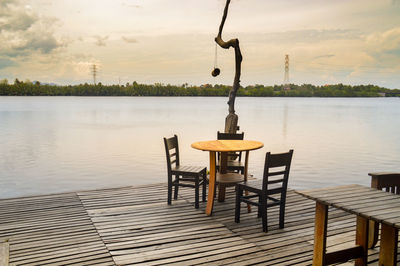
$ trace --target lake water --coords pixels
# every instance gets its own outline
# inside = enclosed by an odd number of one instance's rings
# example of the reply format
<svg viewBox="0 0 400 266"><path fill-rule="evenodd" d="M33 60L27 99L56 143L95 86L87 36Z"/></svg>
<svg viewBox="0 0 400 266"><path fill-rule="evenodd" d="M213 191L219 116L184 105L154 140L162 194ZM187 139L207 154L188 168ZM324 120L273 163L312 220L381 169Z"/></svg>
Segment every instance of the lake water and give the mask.
<svg viewBox="0 0 400 266"><path fill-rule="evenodd" d="M208 153L192 149L189 144L196 141L214 139L218 130L223 131L225 117L228 111L227 98L214 97L0 97L0 198L12 197L133 185L166 182L166 170L165 153L162 138L178 134L182 163L208 166ZM249 173L261 178L266 151L281 152L294 148L294 153L289 186L293 188L307 188L356 183L370 185L369 172L384 171L400 171L400 98L236 98L236 111L239 116L239 124L247 139L263 141L265 148L250 152Z"/></svg>

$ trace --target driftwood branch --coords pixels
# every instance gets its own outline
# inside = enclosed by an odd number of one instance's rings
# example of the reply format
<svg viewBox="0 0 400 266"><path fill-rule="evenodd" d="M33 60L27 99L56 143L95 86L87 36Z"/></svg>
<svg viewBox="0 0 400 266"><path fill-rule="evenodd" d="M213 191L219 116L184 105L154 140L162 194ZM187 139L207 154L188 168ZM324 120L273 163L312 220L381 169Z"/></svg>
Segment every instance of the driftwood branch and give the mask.
<svg viewBox="0 0 400 266"><path fill-rule="evenodd" d="M230 0L227 0L225 7L224 12L217 37L215 38L215 42L221 47L225 49L230 49L228 48L233 47L235 51L235 73L234 82L231 90L229 93L229 101L228 99L229 113L226 118L225 125L225 132L234 133L236 132L237 128L238 117L235 113L234 105L237 92L240 86L241 64L242 60L242 56L239 45L239 39L232 39L226 42L222 38L222 33L225 22L227 17Z"/></svg>

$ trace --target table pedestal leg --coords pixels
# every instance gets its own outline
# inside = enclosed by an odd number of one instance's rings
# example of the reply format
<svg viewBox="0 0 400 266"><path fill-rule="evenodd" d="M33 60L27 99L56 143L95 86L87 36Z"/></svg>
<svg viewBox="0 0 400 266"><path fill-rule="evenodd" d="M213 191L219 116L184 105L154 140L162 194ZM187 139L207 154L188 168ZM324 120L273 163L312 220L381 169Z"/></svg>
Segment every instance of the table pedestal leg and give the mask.
<svg viewBox="0 0 400 266"><path fill-rule="evenodd" d="M381 239L380 246L379 265L396 265L397 257L397 253L398 233L398 229L388 225L382 223L381 226Z"/></svg>
<svg viewBox="0 0 400 266"><path fill-rule="evenodd" d="M226 186L223 184L219 183L218 188L218 202L224 202L225 200L226 190Z"/></svg>
<svg viewBox="0 0 400 266"><path fill-rule="evenodd" d="M326 242L327 232L328 209L328 206L318 202L316 203L315 222L314 245L313 265L319 266L320 265L325 265Z"/></svg>
<svg viewBox="0 0 400 266"><path fill-rule="evenodd" d="M216 152L214 151L210 151L210 163L209 184L208 197L206 209L206 214L211 217L213 208L215 192L216 180Z"/></svg>
<svg viewBox="0 0 400 266"><path fill-rule="evenodd" d="M227 173L228 154L227 152L221 152L220 155L220 173L224 174ZM223 202L225 201L226 189L226 185L222 183L219 183L218 186L218 200L219 202Z"/></svg>

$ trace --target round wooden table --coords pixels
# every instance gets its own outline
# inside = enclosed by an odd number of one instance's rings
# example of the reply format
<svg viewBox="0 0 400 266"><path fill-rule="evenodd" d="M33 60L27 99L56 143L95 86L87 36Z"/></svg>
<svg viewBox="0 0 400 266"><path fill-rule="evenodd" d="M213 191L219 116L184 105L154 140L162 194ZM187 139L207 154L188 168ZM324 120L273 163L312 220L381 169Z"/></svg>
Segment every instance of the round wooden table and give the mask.
<svg viewBox="0 0 400 266"><path fill-rule="evenodd" d="M245 162L244 180L247 180L248 170L248 161L249 151L259 149L264 146L262 142L250 140L211 140L209 141L202 141L191 144L191 147L196 149L205 151L209 151L210 157L210 167L208 201L207 200L206 214L210 216L212 213L214 202L215 188L217 176L216 171L216 152L221 152L221 159L220 172L222 173L226 172L227 162L227 152L233 152L246 151ZM244 179L237 180L234 175L231 174L227 176L233 182L238 182Z"/></svg>

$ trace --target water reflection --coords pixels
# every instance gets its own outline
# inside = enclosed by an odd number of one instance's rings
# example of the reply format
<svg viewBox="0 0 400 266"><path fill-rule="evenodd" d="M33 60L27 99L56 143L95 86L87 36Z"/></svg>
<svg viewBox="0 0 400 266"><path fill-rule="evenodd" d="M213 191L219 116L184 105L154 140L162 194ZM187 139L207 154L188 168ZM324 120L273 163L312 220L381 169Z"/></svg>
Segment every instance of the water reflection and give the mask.
<svg viewBox="0 0 400 266"><path fill-rule="evenodd" d="M282 134L284 139L286 139L287 135L287 131L288 115L288 108L287 104L285 104L283 110L283 127Z"/></svg>
<svg viewBox="0 0 400 266"><path fill-rule="evenodd" d="M216 132L223 129L227 111L226 98L212 97L208 98L194 97L177 98L171 97L127 97L0 97L0 193L2 198L27 195L162 182L166 181L165 157L162 137L178 133L183 163L208 165L208 153L189 148L192 142L216 138ZM295 149L290 183L291 187L302 188L354 183L369 185L368 171L400 171L400 102L397 98L391 99L257 98L237 98L236 105L241 130L245 132L245 138L264 142L265 148L250 153L250 173L261 178L265 151L279 152Z"/></svg>

